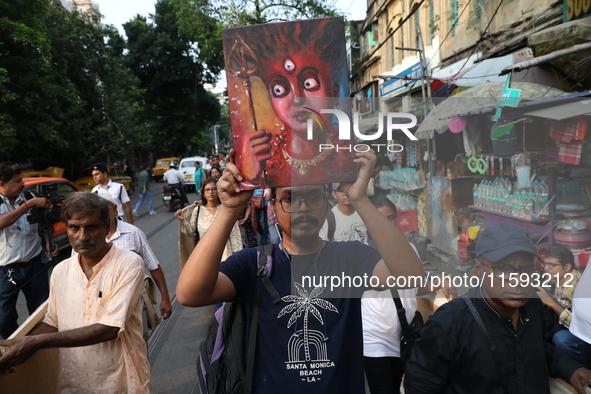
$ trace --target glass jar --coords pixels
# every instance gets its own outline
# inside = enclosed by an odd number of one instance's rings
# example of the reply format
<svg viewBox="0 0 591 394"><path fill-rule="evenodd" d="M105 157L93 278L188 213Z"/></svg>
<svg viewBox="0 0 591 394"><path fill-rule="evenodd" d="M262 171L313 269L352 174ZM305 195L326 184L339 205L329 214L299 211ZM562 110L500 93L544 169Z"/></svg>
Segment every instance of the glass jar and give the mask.
<svg viewBox="0 0 591 394"><path fill-rule="evenodd" d="M435 172L435 176L438 177L446 177L446 166L444 161L436 161Z"/></svg>
<svg viewBox="0 0 591 394"><path fill-rule="evenodd" d="M447 175L447 178L452 179L453 179L457 178L458 174L457 166L455 162L448 162L446 171Z"/></svg>

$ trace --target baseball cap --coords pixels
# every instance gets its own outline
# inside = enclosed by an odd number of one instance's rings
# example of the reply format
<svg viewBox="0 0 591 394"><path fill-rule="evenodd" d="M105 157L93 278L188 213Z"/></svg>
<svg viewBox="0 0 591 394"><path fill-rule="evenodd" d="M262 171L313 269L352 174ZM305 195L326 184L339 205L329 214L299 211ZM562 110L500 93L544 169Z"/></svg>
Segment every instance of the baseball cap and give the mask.
<svg viewBox="0 0 591 394"><path fill-rule="evenodd" d="M476 256L485 258L492 263L497 262L516 252L526 252L537 256L537 251L535 245L524 228L512 223L501 223L481 230L476 243Z"/></svg>
<svg viewBox="0 0 591 394"><path fill-rule="evenodd" d="M107 168L106 164L102 163L95 163L91 168L91 172L95 170L97 170L101 172L107 172Z"/></svg>
<svg viewBox="0 0 591 394"><path fill-rule="evenodd" d="M94 193L98 194L98 196L104 199L113 204L116 204L114 199L112 195L107 191L99 187L97 191Z"/></svg>

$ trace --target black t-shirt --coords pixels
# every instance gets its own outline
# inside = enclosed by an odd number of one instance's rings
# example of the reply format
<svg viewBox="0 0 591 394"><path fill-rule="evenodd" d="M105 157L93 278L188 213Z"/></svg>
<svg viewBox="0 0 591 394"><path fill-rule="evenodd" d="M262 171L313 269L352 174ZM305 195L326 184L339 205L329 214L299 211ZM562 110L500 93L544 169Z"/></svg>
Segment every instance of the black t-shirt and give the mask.
<svg viewBox="0 0 591 394"><path fill-rule="evenodd" d="M362 323L361 319L360 298L366 286L352 288L349 298L322 298L325 293L312 282L302 283L301 274L293 273L296 285L292 279L292 264L295 269L305 267L318 276L332 275L357 277L370 276L376 264L381 258L377 251L359 242L327 242L318 255L293 256L291 265L286 255L277 245L273 245L273 266L270 278L283 300L274 305L265 287L261 285L259 296L259 319L253 385L253 393L302 393L306 392L349 393L364 393ZM245 249L222 263L220 271L231 279L236 289L236 294L251 307L256 281L257 253L255 249Z"/></svg>

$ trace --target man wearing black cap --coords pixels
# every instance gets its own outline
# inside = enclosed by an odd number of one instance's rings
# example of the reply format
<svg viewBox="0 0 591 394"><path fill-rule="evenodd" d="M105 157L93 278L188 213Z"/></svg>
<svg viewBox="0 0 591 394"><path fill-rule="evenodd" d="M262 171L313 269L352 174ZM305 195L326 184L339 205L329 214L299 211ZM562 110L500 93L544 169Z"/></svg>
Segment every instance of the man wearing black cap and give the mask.
<svg viewBox="0 0 591 394"><path fill-rule="evenodd" d="M133 225L133 219L132 210L130 204L130 199L123 184L113 182L109 177L107 166L103 163L97 163L91 167L91 173L97 185L92 190L93 193L97 192L100 188L109 192L113 197L117 206L118 218L122 220L124 213L129 223Z"/></svg>
<svg viewBox="0 0 591 394"><path fill-rule="evenodd" d="M405 393L549 393L549 376L557 376L571 383L580 394L585 392L583 386L591 383L591 372L543 340L543 305L535 294L536 279L543 280L535 265L536 248L524 229L514 224L503 223L484 229L479 235L476 246L477 257L473 262L474 274L481 279L481 286L469 290L468 294L488 333L484 333L471 311L465 298L458 298L442 306L428 321L414 347L406 369Z"/></svg>

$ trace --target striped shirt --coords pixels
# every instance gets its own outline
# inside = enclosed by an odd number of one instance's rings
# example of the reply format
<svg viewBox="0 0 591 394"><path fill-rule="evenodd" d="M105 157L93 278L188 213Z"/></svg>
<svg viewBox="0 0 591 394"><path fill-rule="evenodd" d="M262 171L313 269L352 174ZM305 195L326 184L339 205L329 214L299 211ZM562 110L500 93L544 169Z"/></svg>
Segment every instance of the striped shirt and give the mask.
<svg viewBox="0 0 591 394"><path fill-rule="evenodd" d="M568 283L568 286L556 287L555 292L555 298L557 302L565 308L559 316L559 323L568 328L570 326L572 314L572 309L573 295L578 282L581 278L581 272L575 269L571 272L573 275L573 280ZM568 279L566 278L563 280L568 281ZM564 284L567 285L566 281Z"/></svg>

